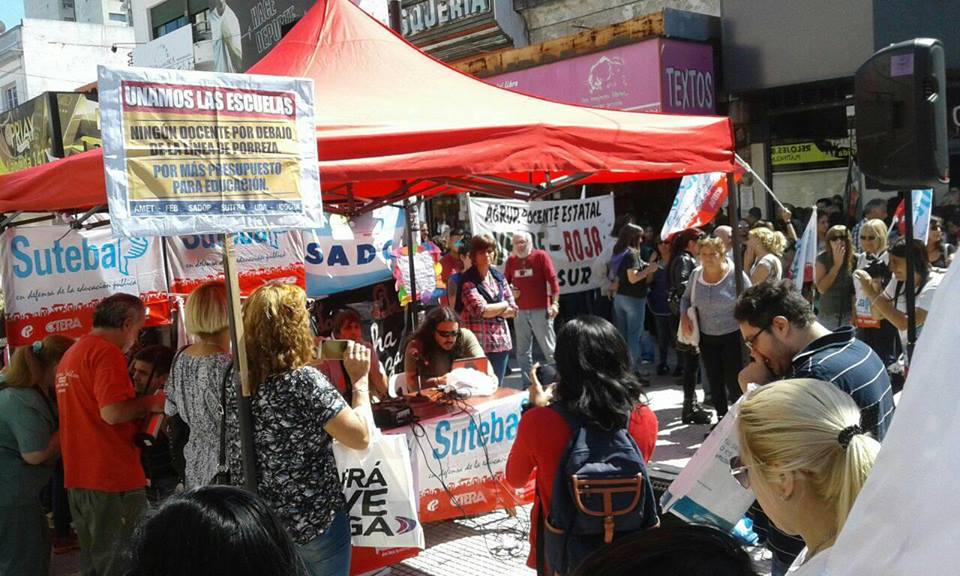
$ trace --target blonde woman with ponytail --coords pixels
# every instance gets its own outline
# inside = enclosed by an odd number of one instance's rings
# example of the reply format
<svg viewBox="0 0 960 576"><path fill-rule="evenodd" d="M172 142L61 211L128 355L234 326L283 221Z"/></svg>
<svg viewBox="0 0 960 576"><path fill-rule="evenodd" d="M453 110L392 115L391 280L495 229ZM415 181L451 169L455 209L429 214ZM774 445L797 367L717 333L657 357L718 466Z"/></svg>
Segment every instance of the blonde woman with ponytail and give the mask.
<svg viewBox="0 0 960 576"><path fill-rule="evenodd" d="M40 503L40 491L48 484L60 452L55 405L54 377L58 363L74 340L55 335L16 350L8 367L0 373L0 575L9 576L48 574L50 551L49 527Z"/></svg>
<svg viewBox="0 0 960 576"><path fill-rule="evenodd" d="M826 565L829 551L841 529L871 469L880 446L878 442L860 428L860 410L850 396L830 383L809 379L793 379L762 386L741 403L738 424L740 455L731 465L732 473L741 484L752 489L765 513L781 531L802 537L807 545L787 572L792 576L820 574Z"/></svg>

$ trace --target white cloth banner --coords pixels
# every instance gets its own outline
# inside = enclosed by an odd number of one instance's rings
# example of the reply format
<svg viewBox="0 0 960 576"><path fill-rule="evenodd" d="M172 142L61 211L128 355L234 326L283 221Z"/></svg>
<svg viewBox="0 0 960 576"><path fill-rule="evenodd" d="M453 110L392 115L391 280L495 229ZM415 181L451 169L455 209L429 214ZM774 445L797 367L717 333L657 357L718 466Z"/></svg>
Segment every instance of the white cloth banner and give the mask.
<svg viewBox="0 0 960 576"><path fill-rule="evenodd" d="M304 288L304 250L300 231L280 232L265 231L233 234L234 253L237 265L241 295L245 296L267 282L294 283ZM188 294L205 281L223 280L223 249L219 235L206 234L165 238L168 247L167 262L171 293Z"/></svg>
<svg viewBox="0 0 960 576"><path fill-rule="evenodd" d="M955 481L960 475L960 420L957 416L960 399L956 376L960 371L960 356L957 352L960 341L960 297L960 266L955 262L950 268L937 290L918 341L903 394L875 465L830 553L825 575L840 576L922 574L926 576L956 575L960 564L960 525L955 517L960 501Z"/></svg>
<svg viewBox="0 0 960 576"><path fill-rule="evenodd" d="M78 230L65 226L10 227L0 237L0 256L2 267L8 343L12 346L26 345L52 334L79 336L91 330L94 309L100 300L115 293L128 293L140 296L148 307L148 324L157 325L169 322L169 310L160 243L150 238L116 238L109 229Z"/></svg>
<svg viewBox="0 0 960 576"><path fill-rule="evenodd" d="M169 236L259 230L309 229L321 221L322 214L314 117L314 80L281 77L140 68L101 68L97 69L107 198L113 228L118 235L158 235Z"/></svg>
<svg viewBox="0 0 960 576"><path fill-rule="evenodd" d="M677 232L706 224L714 218L728 195L727 174L720 172L684 176L677 191L671 210L664 223L661 233L661 239L667 239Z"/></svg>
<svg viewBox="0 0 960 576"><path fill-rule="evenodd" d="M375 432L367 450L352 450L335 441L333 447L338 469L341 473L343 489L349 512L353 546L385 548L392 547L409 547L424 548L424 535L418 512L418 503L407 440L404 435L383 435L374 427Z"/></svg>
<svg viewBox="0 0 960 576"><path fill-rule="evenodd" d="M551 258L557 273L561 294L575 293L599 288L602 280L594 272L593 266L607 245L616 242L611 236L615 218L613 197L609 195L576 200L534 201L508 200L470 197L470 221L474 235L489 234L495 238L503 253L502 265L512 249L512 237L515 232L526 231L532 235L534 247L545 250Z"/></svg>
<svg viewBox="0 0 960 576"><path fill-rule="evenodd" d="M501 393L478 406L464 406L464 410L453 414L432 418L411 426L393 430L389 433L404 433L411 450L416 454L418 474L417 482L420 500L420 517L423 522L434 522L467 514L484 513L500 507L515 505L524 493L508 487L504 480L506 462L515 439L520 418L521 403L527 395L518 393Z"/></svg>
<svg viewBox="0 0 960 576"><path fill-rule="evenodd" d="M797 244L795 257L791 269L791 277L798 291L802 291L804 283L814 281L815 277L817 250L817 210L815 206L811 210L810 220Z"/></svg>
<svg viewBox="0 0 960 576"><path fill-rule="evenodd" d="M310 297L321 297L374 284L391 278L393 260L391 254L395 246L400 245L405 231L404 214L400 208L387 206L359 216L351 220L335 214L326 215L323 227L304 232L306 289Z"/></svg>

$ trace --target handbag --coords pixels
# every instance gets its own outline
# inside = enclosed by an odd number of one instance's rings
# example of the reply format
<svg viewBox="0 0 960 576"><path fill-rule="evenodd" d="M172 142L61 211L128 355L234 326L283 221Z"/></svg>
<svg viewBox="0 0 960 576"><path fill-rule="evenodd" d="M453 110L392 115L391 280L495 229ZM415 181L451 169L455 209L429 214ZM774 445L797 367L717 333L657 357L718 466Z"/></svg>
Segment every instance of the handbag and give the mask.
<svg viewBox="0 0 960 576"><path fill-rule="evenodd" d="M232 375L233 362L231 361L226 367L221 382L220 390L221 408L220 435L220 441L218 457L218 465L216 473L209 483L212 485L231 485L231 476L229 467L226 461L226 415L227 411L226 394L226 390L228 383Z"/></svg>
<svg viewBox="0 0 960 576"><path fill-rule="evenodd" d="M699 271L695 270L690 277L691 287L691 304L687 309L686 313L692 325L692 329L689 334L684 331L682 322L679 323L677 334L677 341L683 344L696 348L699 346L700 334L698 315L696 307L696 298L697 284L699 280Z"/></svg>
<svg viewBox="0 0 960 576"><path fill-rule="evenodd" d="M353 546L384 548L425 548L423 527L419 520L419 500L414 485L414 475L407 438L404 434L382 434L368 415L364 414L372 437L366 450L354 450L334 440L333 450L338 469L343 480L342 491L348 503Z"/></svg>

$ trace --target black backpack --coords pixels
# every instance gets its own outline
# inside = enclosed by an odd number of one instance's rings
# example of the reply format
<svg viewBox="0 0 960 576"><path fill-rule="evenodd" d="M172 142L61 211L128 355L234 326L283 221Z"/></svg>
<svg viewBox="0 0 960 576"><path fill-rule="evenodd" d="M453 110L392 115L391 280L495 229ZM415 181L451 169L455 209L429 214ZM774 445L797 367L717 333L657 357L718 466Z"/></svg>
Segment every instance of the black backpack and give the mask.
<svg viewBox="0 0 960 576"><path fill-rule="evenodd" d="M583 424L576 416L554 404L553 409L563 416L572 431L571 439L560 462L554 482L550 508L544 522L542 538L545 557L553 574L571 574L590 553L620 537L657 526L658 520L654 493L645 467L643 455L626 428L610 431Z"/></svg>

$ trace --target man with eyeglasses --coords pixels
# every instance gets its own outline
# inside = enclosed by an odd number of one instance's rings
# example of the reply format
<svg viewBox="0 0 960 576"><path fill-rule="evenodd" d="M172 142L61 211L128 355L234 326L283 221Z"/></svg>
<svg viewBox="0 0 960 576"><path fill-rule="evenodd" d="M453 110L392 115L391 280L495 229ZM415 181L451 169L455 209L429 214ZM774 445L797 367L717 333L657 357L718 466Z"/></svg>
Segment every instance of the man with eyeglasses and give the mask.
<svg viewBox="0 0 960 576"><path fill-rule="evenodd" d="M740 295L734 314L739 323L743 340L749 349L752 361L740 372L739 383L744 390L751 384L766 384L783 378L811 378L829 382L851 395L861 410L861 427L880 441L885 434L895 411L889 377L883 362L869 346L855 338L855 328L846 325L833 332L818 322L809 304L795 288L791 280L761 283L746 290ZM767 545L774 554L773 574L783 574L803 547L803 541L778 531L772 525Z"/></svg>

